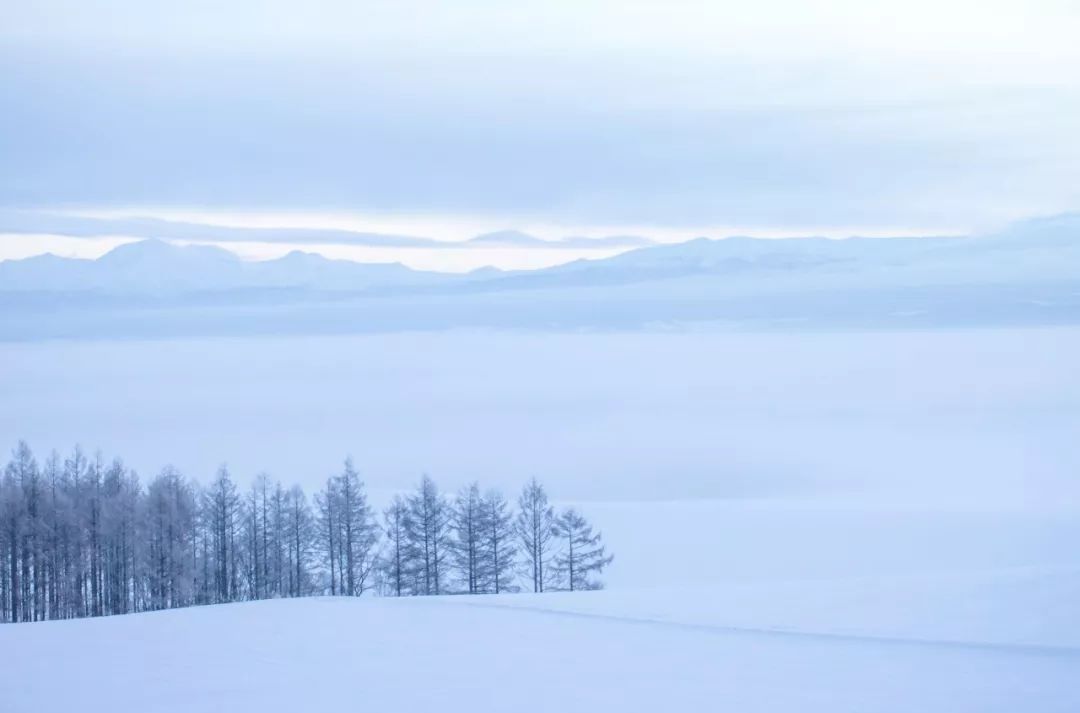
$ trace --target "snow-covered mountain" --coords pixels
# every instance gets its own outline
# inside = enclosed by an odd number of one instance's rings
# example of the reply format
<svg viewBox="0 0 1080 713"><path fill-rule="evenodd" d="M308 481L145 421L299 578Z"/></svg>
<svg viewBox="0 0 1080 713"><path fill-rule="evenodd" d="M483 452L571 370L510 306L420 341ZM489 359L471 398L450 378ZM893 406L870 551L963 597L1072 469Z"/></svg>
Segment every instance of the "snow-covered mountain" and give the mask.
<svg viewBox="0 0 1080 713"><path fill-rule="evenodd" d="M622 284L690 277L714 276L725 283L760 289L764 287L795 289L805 286L843 288L927 285L1002 284L1080 280L1080 213L1049 218L1021 222L994 234L960 237L914 237L830 239L819 237L768 239L733 237L722 239L700 238L683 243L651 246L599 260L581 260L540 271L506 277L502 286L573 286Z"/></svg>
<svg viewBox="0 0 1080 713"><path fill-rule="evenodd" d="M96 260L69 259L47 254L22 260L0 262L0 291L89 291L118 293L220 291L254 288L296 288L351 291L383 286L406 286L453 280L455 276L415 271L399 263L362 263L329 259L313 253L294 251L279 259L251 262L241 260L234 253L218 247L201 245L180 246L158 240L144 240L119 246Z"/></svg>
<svg viewBox="0 0 1080 713"><path fill-rule="evenodd" d="M127 244L96 260L76 260L47 256L0 263L0 337L25 339L88 333L160 334L187 333L388 331L462 327L603 329L698 323L763 326L917 328L952 325L1080 324L1080 215L1020 223L995 234L972 237L879 238L704 239L640 248L602 259L580 260L546 269L502 272L491 268L456 274L417 271L398 264L360 264L296 251L276 260L249 263L220 248L147 241ZM119 310L148 309L147 297L164 309L153 320L118 318Z"/></svg>
<svg viewBox="0 0 1080 713"><path fill-rule="evenodd" d="M1052 216L1038 217L1016 222L998 233L988 237L1005 245L1031 247L1041 246L1048 247L1061 247L1066 244L1076 247L1080 240L1080 212L1072 212Z"/></svg>
<svg viewBox="0 0 1080 713"><path fill-rule="evenodd" d="M359 292L375 287L464 289L468 291L603 286L715 276L718 286L797 289L801 286L862 287L1067 281L1080 277L1080 214L1021 222L997 234L975 237L870 238L830 239L816 237L772 239L737 237L722 239L701 238L683 243L647 246L602 259L579 260L552 268L505 273L482 269L467 276L415 271L400 264L364 264L295 251L279 259L249 263L220 248L195 245L182 247L154 239L123 245L95 261L64 259L49 255L0 263L0 291L176 291L282 287ZM529 246L559 244L513 230L476 237L471 244Z"/></svg>

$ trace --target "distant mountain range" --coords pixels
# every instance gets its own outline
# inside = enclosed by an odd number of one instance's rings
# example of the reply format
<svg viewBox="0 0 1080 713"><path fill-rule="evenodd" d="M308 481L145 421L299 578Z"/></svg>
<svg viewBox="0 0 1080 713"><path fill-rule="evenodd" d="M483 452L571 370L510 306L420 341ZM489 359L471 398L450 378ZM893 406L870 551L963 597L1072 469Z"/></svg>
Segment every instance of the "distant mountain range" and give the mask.
<svg viewBox="0 0 1080 713"><path fill-rule="evenodd" d="M377 288L467 287L468 291L534 288L603 286L711 275L723 278L725 283L757 283L757 287L792 287L801 282L830 282L834 285L870 280L878 285L1034 281L1080 277L1080 217L1073 215L1024 222L998 234L979 237L867 238L831 239L814 237L775 239L736 237L715 240L702 238L682 243L646 246L601 259L578 260L551 268L528 271L505 272L489 268L465 274L416 271L398 263L358 263L295 250L280 259L246 262L224 248L199 245L180 246L156 239L124 244L96 260L71 259L48 255L0 263L0 291L90 291L118 293L216 291L259 288L289 288L330 291L368 291ZM548 242L514 230L475 237L473 244L529 246Z"/></svg>
<svg viewBox="0 0 1080 713"><path fill-rule="evenodd" d="M249 262L222 248L202 245L177 246L160 240L152 239L121 245L96 260L63 258L48 254L15 261L0 262L0 291L91 291L109 293L147 293L221 291L256 288L300 288L322 290L363 290L378 286L407 286L462 277L415 271L398 263L360 263L325 258L317 254L295 251L275 260Z"/></svg>
<svg viewBox="0 0 1080 713"><path fill-rule="evenodd" d="M703 239L637 248L603 259L578 260L546 269L506 272L487 268L464 274L415 271L401 264L364 264L295 251L275 261L248 262L219 247L179 246L155 239L126 244L93 261L47 255L0 263L0 339L73 335L93 328L138 333L266 331L349 331L460 327L631 328L647 325L704 322L764 326L932 326L944 324L1080 323L1080 215L1066 215L1023 222L991 235L971 237L876 238ZM534 237L506 231L477 238L481 244L528 243ZM132 317L131 309L155 309L153 320Z"/></svg>

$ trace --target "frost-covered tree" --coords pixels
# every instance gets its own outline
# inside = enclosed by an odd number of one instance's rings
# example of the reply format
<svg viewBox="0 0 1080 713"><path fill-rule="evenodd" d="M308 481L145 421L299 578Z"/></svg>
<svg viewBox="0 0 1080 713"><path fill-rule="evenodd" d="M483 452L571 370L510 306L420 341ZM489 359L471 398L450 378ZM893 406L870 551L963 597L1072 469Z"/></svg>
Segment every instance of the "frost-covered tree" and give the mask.
<svg viewBox="0 0 1080 713"><path fill-rule="evenodd" d="M27 610L24 620L38 621L45 618L45 585L43 548L44 544L43 511L45 503L43 481L37 462L27 444L23 443L17 448L14 461L17 481L21 488L22 509L25 520L22 536L21 555L22 581L24 586L23 603Z"/></svg>
<svg viewBox="0 0 1080 713"><path fill-rule="evenodd" d="M35 617L32 590L32 565L34 541L34 530L27 493L33 493L40 479L37 462L26 442L20 442L14 450L11 461L5 469L0 487L0 527L5 557L3 592L7 604L5 615L7 621L30 621Z"/></svg>
<svg viewBox="0 0 1080 713"><path fill-rule="evenodd" d="M117 457L104 472L101 493L102 506L101 517L101 576L102 608L106 614L126 613L134 608L134 586L137 568L137 527L139 518L138 505L142 494L138 476L126 468L121 460Z"/></svg>
<svg viewBox="0 0 1080 713"><path fill-rule="evenodd" d="M89 614L85 593L87 580L86 567L86 549L87 537L85 529L86 493L86 475L89 469L89 463L80 447L76 445L70 457L65 460L65 477L69 491L69 548L68 557L70 590L68 600L71 616L83 617Z"/></svg>
<svg viewBox="0 0 1080 713"><path fill-rule="evenodd" d="M593 532L592 527L576 509L570 508L560 514L555 523L555 533L562 542L562 548L555 558L555 562L560 579L560 585L572 591L599 589L603 584L596 578L613 559L613 555L606 555L600 532Z"/></svg>
<svg viewBox="0 0 1080 713"><path fill-rule="evenodd" d="M327 592L358 595L371 587L391 596L438 594L458 589L472 593L516 591L514 575L521 564L538 592L555 586L576 589L598 587L596 576L610 561L597 534L574 512L563 513L556 522L543 487L533 479L523 490L516 515L502 495L473 484L461 490L451 505L427 475L409 497L396 497L376 525L361 481L350 460L315 498L315 513L299 486L288 489L261 473L242 497L224 465L205 488L168 466L144 484L120 459L87 458L78 446L63 460L54 451L40 467L26 443L19 443L0 475L0 621L27 621L102 615L279 596L297 597Z"/></svg>
<svg viewBox="0 0 1080 713"><path fill-rule="evenodd" d="M479 591L497 593L512 591L517 551L514 535L513 513L506 498L497 490L488 490L481 501L481 534L479 576Z"/></svg>
<svg viewBox="0 0 1080 713"><path fill-rule="evenodd" d="M381 561L382 576L385 592L394 596L402 596L410 593L411 567L409 539L408 506L403 498L397 495L383 513L383 528L386 545L383 551Z"/></svg>
<svg viewBox="0 0 1080 713"><path fill-rule="evenodd" d="M286 493L287 532L288 594L293 597L307 596L314 591L314 582L311 553L315 538L315 525L310 506L300 486L294 486Z"/></svg>
<svg viewBox="0 0 1080 713"><path fill-rule="evenodd" d="M102 453L98 452L90 463L84 483L86 488L86 495L84 515L85 519L84 525L88 538L89 611L91 616L99 616L103 614L101 603L101 584L100 580L101 566L102 475L104 468Z"/></svg>
<svg viewBox="0 0 1080 713"><path fill-rule="evenodd" d="M408 515L406 522L407 540L409 544L410 559L416 563L416 572L420 593L434 595L442 594L447 558L449 551L450 509L433 480L425 474L415 493L407 499Z"/></svg>
<svg viewBox="0 0 1080 713"><path fill-rule="evenodd" d="M341 537L341 544L344 556L341 563L344 571L344 594L348 596L360 595L364 590L375 558L375 547L378 537L378 530L361 481L350 459L346 459L343 472L339 477L338 487Z"/></svg>
<svg viewBox="0 0 1080 713"><path fill-rule="evenodd" d="M196 560L195 556L198 521L195 489L175 468L166 467L148 484L144 513L145 568L150 609L158 609L183 606L194 602L196 593L194 586Z"/></svg>
<svg viewBox="0 0 1080 713"><path fill-rule="evenodd" d="M239 507L240 503L237 491L226 466L222 465L206 493L204 507L210 529L210 541L212 545L212 564L215 601L220 602L232 601L237 598L239 581L237 570L237 538Z"/></svg>
<svg viewBox="0 0 1080 713"><path fill-rule="evenodd" d="M483 577L482 573L483 565L482 551L483 547L483 520L484 512L483 503L478 484L474 482L460 491L456 497L451 512L452 546L452 558L455 568L466 591L471 594L481 591Z"/></svg>
<svg viewBox="0 0 1080 713"><path fill-rule="evenodd" d="M253 486L258 534L256 546L258 552L257 597L265 598L274 595L271 577L271 522L270 495L272 491L272 485L269 475L265 473L258 473Z"/></svg>
<svg viewBox="0 0 1080 713"><path fill-rule="evenodd" d="M515 529L521 549L525 558L526 574L531 580L533 592L543 592L546 585L553 581L555 573L550 566L551 552L555 521L554 509L549 503L545 489L534 477L526 484L519 498L519 509L515 525Z"/></svg>
<svg viewBox="0 0 1080 713"><path fill-rule="evenodd" d="M253 484L241 502L241 520L240 557L242 572L242 581L243 597L249 599L261 599L261 526L259 518L258 497L257 487Z"/></svg>
<svg viewBox="0 0 1080 713"><path fill-rule="evenodd" d="M322 554L324 563L329 571L329 579L330 595L338 595L338 566L339 532L340 528L338 482L337 478L332 477L327 480L326 488L315 495L316 514L318 531L319 549Z"/></svg>
<svg viewBox="0 0 1080 713"><path fill-rule="evenodd" d="M43 541L46 588L47 618L57 618L63 616L63 605L66 599L65 590L63 550L65 539L65 525L68 519L65 506L67 495L64 488L62 463L58 454L54 449L46 460L43 473L45 493L42 522L42 535Z"/></svg>
<svg viewBox="0 0 1080 713"><path fill-rule="evenodd" d="M276 596L285 596L286 590L287 565L286 560L287 523L286 502L286 491L281 483L277 482L274 487L270 506L272 519L271 552L272 573L271 571L272 593Z"/></svg>

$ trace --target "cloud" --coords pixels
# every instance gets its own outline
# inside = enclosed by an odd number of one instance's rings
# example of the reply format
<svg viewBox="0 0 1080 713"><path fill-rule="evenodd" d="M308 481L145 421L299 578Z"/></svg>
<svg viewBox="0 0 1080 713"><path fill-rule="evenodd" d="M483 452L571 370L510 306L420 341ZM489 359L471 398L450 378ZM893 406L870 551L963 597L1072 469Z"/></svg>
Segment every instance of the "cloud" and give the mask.
<svg viewBox="0 0 1080 713"><path fill-rule="evenodd" d="M573 224L772 226L804 231L832 225L885 225L939 231L1080 206L1080 144L1070 120L1080 112L1080 80L1064 69L1080 64L1080 50L1068 40L1079 21L1052 3L903 3L890 12L851 3L804 4L768 2L734 10L722 3L546 3L537 7L488 3L318 3L311 12L294 3L185 4L163 10L115 0L108 14L62 3L26 4L4 26L0 97L8 109L0 119L0 194L8 206L107 205L192 205L216 207L338 209L460 215L510 215Z"/></svg>

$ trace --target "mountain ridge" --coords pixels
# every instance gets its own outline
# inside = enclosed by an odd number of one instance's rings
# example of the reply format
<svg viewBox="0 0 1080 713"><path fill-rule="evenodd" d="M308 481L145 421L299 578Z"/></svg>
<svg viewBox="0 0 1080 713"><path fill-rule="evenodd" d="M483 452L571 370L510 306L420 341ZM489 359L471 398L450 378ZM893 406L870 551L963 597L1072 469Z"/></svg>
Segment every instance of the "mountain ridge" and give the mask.
<svg viewBox="0 0 1080 713"><path fill-rule="evenodd" d="M0 291L86 290L132 292L222 290L258 287L285 287L315 290L362 291L373 289L498 291L502 290L595 287L694 277L714 277L722 282L749 281L796 286L802 281L847 280L860 275L882 281L959 283L1049 279L1064 280L1080 275L1080 213L1018 223L992 235L973 237L824 238L820 237L762 239L740 236L717 239L701 237L684 242L649 245L599 259L580 259L542 269L507 271L483 268L466 273L447 273L415 270L399 262L360 263L297 249L272 260L246 261L220 246L179 244L154 238L122 244L94 261L47 255L0 262ZM477 236L492 243L507 240L547 242L516 230Z"/></svg>

